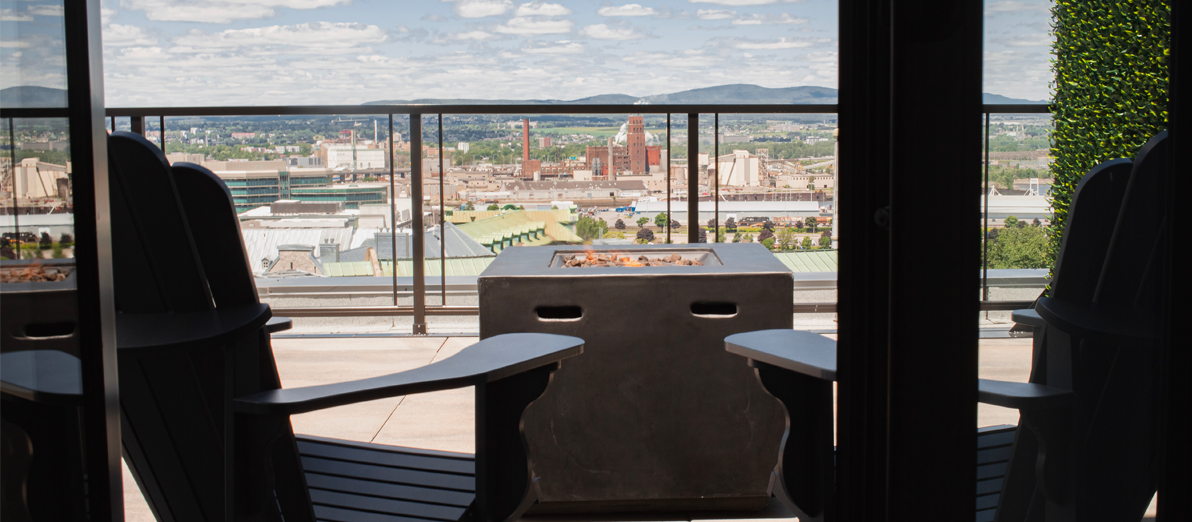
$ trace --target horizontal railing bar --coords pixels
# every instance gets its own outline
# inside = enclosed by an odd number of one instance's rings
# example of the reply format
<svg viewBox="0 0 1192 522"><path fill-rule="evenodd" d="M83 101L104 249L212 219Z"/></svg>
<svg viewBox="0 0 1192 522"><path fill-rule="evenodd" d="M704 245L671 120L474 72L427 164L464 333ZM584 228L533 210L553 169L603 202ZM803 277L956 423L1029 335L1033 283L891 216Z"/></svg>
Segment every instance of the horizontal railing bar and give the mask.
<svg viewBox="0 0 1192 522"><path fill-rule="evenodd" d="M366 317L389 316L413 316L414 307L402 306L362 306L360 307L313 307L273 308L273 315L280 317L304 317L308 318L329 317ZM479 306L426 306L427 316L466 316L479 315ZM979 311L1009 311L1031 307L1032 301L981 301L979 307ZM793 305L795 314L818 313L837 313L837 303L823 302L825 303L797 303Z"/></svg>
<svg viewBox="0 0 1192 522"><path fill-rule="evenodd" d="M981 301L979 309L981 311L1011 311L1030 308L1033 305L1034 301Z"/></svg>
<svg viewBox="0 0 1192 522"><path fill-rule="evenodd" d="M1040 114L1051 113L1051 106L1047 104L987 104L983 106L982 112L986 113L995 114L1025 113Z"/></svg>
<svg viewBox="0 0 1192 522"><path fill-rule="evenodd" d="M187 107L115 107L106 109L106 117L151 116L253 116L418 114L617 114L631 113L654 114L710 113L731 114L801 114L838 113L837 104L785 104L777 105L749 104L619 105L486 104L482 105L366 105ZM47 118L68 117L70 111L65 108L1 108L0 118ZM983 104L982 113L1001 114L1023 113L1044 114L1052 112L1047 104Z"/></svg>
<svg viewBox="0 0 1192 522"><path fill-rule="evenodd" d="M110 117L145 116L274 116L297 115L365 115L398 114L624 114L630 113L645 114L707 113L738 114L806 114L837 113L837 104L717 104L635 105L631 104L603 105L585 104L581 105L515 104L487 105L334 105L312 106L254 106L214 107L150 107L106 108L106 115Z"/></svg>
<svg viewBox="0 0 1192 522"><path fill-rule="evenodd" d="M312 307L272 308L273 316L280 317L365 317L388 316L412 316L415 308L404 306L366 306L362 307ZM479 315L479 308L475 306L427 306L425 310L427 316L462 316Z"/></svg>
<svg viewBox="0 0 1192 522"><path fill-rule="evenodd" d="M0 117L5 119L10 118L18 119L27 118L68 118L70 113L68 108L0 108Z"/></svg>

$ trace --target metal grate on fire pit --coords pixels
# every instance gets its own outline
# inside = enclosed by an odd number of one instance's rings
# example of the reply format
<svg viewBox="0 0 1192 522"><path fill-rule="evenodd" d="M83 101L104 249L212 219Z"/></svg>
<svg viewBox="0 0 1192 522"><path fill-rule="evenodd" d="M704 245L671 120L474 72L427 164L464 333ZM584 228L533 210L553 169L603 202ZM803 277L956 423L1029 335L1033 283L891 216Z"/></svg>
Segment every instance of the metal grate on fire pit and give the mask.
<svg viewBox="0 0 1192 522"><path fill-rule="evenodd" d="M549 268L576 268L567 266L568 260L574 258L606 259L610 257L619 260L627 259L633 262L641 262L641 258L645 257L649 262L660 262L664 264L653 264L644 266L691 266L691 264L683 264L682 261L692 261L701 266L724 266L722 262L712 249L691 249L641 250L556 250L551 259ZM586 265L582 267L589 267L642 266L640 265L609 264L605 265Z"/></svg>

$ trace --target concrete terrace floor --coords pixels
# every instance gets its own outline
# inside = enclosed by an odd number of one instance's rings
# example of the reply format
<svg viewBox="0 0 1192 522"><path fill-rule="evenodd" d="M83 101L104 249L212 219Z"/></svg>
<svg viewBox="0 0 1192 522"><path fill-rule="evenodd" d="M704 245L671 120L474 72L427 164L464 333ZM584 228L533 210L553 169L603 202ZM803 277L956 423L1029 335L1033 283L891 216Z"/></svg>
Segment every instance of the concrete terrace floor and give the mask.
<svg viewBox="0 0 1192 522"><path fill-rule="evenodd" d="M472 453L474 449L474 416L473 389L469 388L379 400L299 415L291 418L295 432L357 441ZM273 347L283 385L287 388L347 381L403 371L444 359L477 341L477 337L396 337L340 338L275 338ZM1032 339L982 339L980 343L980 378L1025 382L1029 377ZM126 465L124 469L125 515L128 522L150 522L155 520ZM603 520L710 521L732 517L730 513L670 513L645 516L617 517L613 516L583 517L582 520ZM981 404L978 408L978 426L1018 423L1018 411ZM773 498L769 507L761 512L739 514L740 518L793 520L793 516ZM1154 517L1154 503L1147 516ZM546 517L532 517L544 522Z"/></svg>

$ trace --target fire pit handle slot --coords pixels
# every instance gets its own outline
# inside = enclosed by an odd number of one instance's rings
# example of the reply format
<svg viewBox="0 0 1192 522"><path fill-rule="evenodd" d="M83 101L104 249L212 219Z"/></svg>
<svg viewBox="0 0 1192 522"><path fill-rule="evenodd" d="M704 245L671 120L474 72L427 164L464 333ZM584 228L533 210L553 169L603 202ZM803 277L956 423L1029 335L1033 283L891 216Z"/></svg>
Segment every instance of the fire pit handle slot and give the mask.
<svg viewBox="0 0 1192 522"><path fill-rule="evenodd" d="M76 324L72 322L58 322L54 323L36 323L24 325L24 336L29 339L40 339L57 338L69 336L75 333L76 329Z"/></svg>
<svg viewBox="0 0 1192 522"><path fill-rule="evenodd" d="M570 321L582 318L582 308L578 306L569 305L567 306L540 306L535 309L536 313L541 320L554 321Z"/></svg>
<svg viewBox="0 0 1192 522"><path fill-rule="evenodd" d="M691 304L691 311L693 315L708 317L728 317L735 316L738 311L736 303L726 302L696 302Z"/></svg>

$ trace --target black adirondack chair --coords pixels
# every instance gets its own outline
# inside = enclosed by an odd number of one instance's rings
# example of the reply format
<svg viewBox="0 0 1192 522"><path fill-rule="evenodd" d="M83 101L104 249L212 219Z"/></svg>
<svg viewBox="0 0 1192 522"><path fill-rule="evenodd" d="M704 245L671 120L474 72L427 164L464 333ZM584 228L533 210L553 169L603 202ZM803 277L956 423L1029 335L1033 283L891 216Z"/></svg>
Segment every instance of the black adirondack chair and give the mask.
<svg viewBox="0 0 1192 522"><path fill-rule="evenodd" d="M1164 220L1158 201L1168 152L1165 131L1142 147L1136 161L1114 160L1097 166L1081 179L1072 202L1050 297L1039 299L1037 310L1016 310L1014 320L1035 327L1032 373L1028 384L979 379L978 401L1020 410L1022 419L1009 447L1005 444L1009 429L987 429L978 432L977 520L1069 522L1075 520L1140 520L1155 490L1158 457L1156 391L1159 330L1156 315L1156 259ZM833 520L835 508L832 407L832 384L835 380L836 343L811 332L768 330L726 337L726 350L747 358L767 392L782 401L796 430L788 429L775 472L775 495L802 520Z"/></svg>
<svg viewBox="0 0 1192 522"><path fill-rule="evenodd" d="M228 188L208 170L189 164L168 165L161 151L138 135L118 132L110 136L112 220L118 247L114 253L123 439L126 460L158 520L458 520L465 517L494 522L516 519L533 502L535 489L520 427L521 411L543 393L560 361L582 352L582 339L539 334L515 334L484 340L445 360L406 372L357 381L281 390L268 335L269 307L259 303ZM476 456L294 436L288 415L386 397L463 387L476 386Z"/></svg>
<svg viewBox="0 0 1192 522"><path fill-rule="evenodd" d="M83 435L80 423L84 407L82 390L76 292L73 280L51 283L9 283L0 288L3 310L0 322L0 458L4 465L0 481L0 520L81 520L87 516L83 454ZM3 262L5 268L14 268L28 263L17 261ZM38 261L51 267L59 261Z"/></svg>

